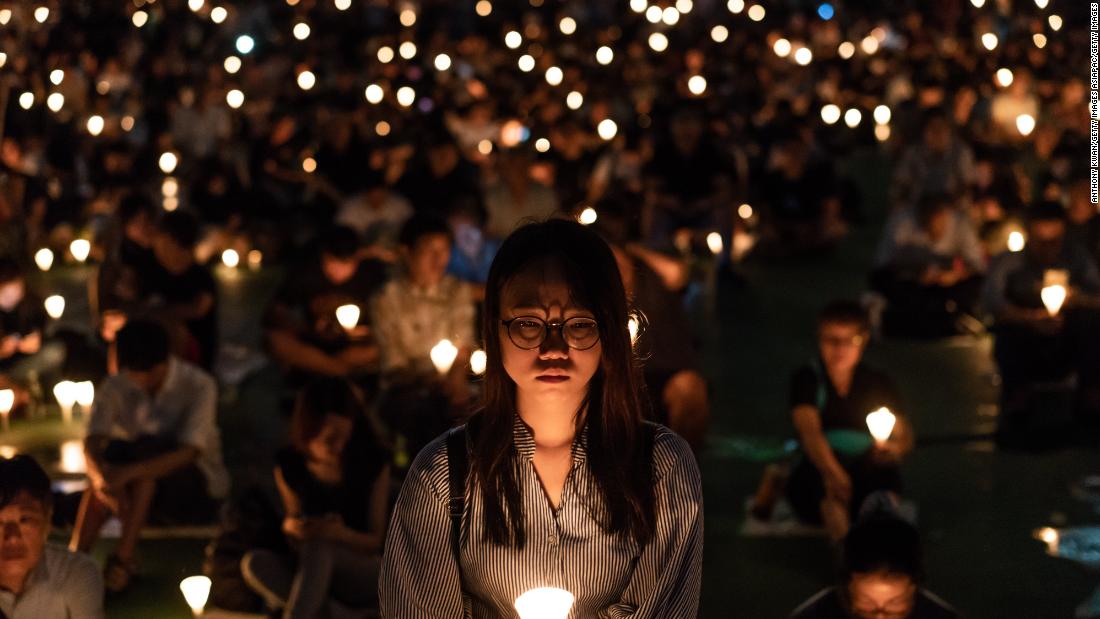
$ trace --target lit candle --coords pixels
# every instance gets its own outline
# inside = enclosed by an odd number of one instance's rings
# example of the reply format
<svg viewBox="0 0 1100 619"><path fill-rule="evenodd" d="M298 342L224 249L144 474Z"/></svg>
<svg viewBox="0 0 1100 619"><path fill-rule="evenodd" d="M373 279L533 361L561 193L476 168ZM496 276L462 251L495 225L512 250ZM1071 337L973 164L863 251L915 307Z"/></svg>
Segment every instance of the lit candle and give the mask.
<svg viewBox="0 0 1100 619"><path fill-rule="evenodd" d="M63 441L60 447L60 470L65 473L74 474L81 474L86 473L86 465L84 449L82 440L73 440Z"/></svg>
<svg viewBox="0 0 1100 619"><path fill-rule="evenodd" d="M487 353L483 350L476 350L471 354L470 361L470 367L474 374L481 375L485 373L487 362Z"/></svg>
<svg viewBox="0 0 1100 619"><path fill-rule="evenodd" d="M54 386L53 392L61 408L63 419L66 423L72 422L72 411L73 407L76 402L76 391L75 384L71 381L66 380L60 382Z"/></svg>
<svg viewBox="0 0 1100 619"><path fill-rule="evenodd" d="M638 338L639 332L639 322L636 317L632 317L628 319L627 326L632 346L636 343Z"/></svg>
<svg viewBox="0 0 1100 619"><path fill-rule="evenodd" d="M205 576L192 576L182 580L179 585L187 603L195 617L201 617L208 599L211 586L211 579Z"/></svg>
<svg viewBox="0 0 1100 619"><path fill-rule="evenodd" d="M516 600L514 605L521 619L564 619L568 616L574 601L574 595L560 588L545 587L527 591Z"/></svg>
<svg viewBox="0 0 1100 619"><path fill-rule="evenodd" d="M443 339L432 348L430 352L431 361L440 374L446 374L450 370L457 355L458 350L450 340Z"/></svg>
<svg viewBox="0 0 1100 619"><path fill-rule="evenodd" d="M82 263L86 261L90 253L91 246L89 241L85 239L75 239L70 244L70 253L78 262Z"/></svg>
<svg viewBox="0 0 1100 619"><path fill-rule="evenodd" d="M877 444L882 445L888 440L892 433L896 424L896 416L888 409L883 407L867 415L866 419L866 423L870 432Z"/></svg>
<svg viewBox="0 0 1100 619"><path fill-rule="evenodd" d="M598 218L598 213L593 207L585 207L579 215L578 218L579 223L586 225L594 224Z"/></svg>
<svg viewBox="0 0 1100 619"><path fill-rule="evenodd" d="M95 391L93 382L88 380L75 383L75 397L76 403L80 405L83 414L89 414L92 405L94 401L94 395Z"/></svg>
<svg viewBox="0 0 1100 619"><path fill-rule="evenodd" d="M41 248L35 253L34 258L36 264L41 271L49 271L54 261L54 256L52 251L47 248Z"/></svg>
<svg viewBox="0 0 1100 619"><path fill-rule="evenodd" d="M1058 284L1043 287L1041 291L1041 299L1049 314L1053 317L1057 315L1065 302L1067 295L1067 290L1065 286Z"/></svg>
<svg viewBox="0 0 1100 619"><path fill-rule="evenodd" d="M18 450L16 447L8 445L0 445L0 457L8 459L14 458L18 454Z"/></svg>
<svg viewBox="0 0 1100 619"><path fill-rule="evenodd" d="M712 253L712 254L717 255L723 251L724 245L722 237L718 232L712 232L707 235L706 240L708 247Z"/></svg>
<svg viewBox="0 0 1100 619"><path fill-rule="evenodd" d="M9 430L9 416L14 404L14 391L11 389L0 390L0 419L2 419L2 428L5 433Z"/></svg>
<svg viewBox="0 0 1100 619"><path fill-rule="evenodd" d="M356 327L360 317L361 311L358 305L350 304L340 306L336 310L336 317L338 322L345 330L350 331Z"/></svg>
<svg viewBox="0 0 1100 619"><path fill-rule="evenodd" d="M1020 252L1025 248L1026 240L1023 233L1019 231L1010 231L1007 241L1007 249L1011 252Z"/></svg>
<svg viewBox="0 0 1100 619"><path fill-rule="evenodd" d="M248 252L247 256L247 260L249 267L253 269L259 269L262 265L262 260L263 258L261 250L253 249Z"/></svg>
<svg viewBox="0 0 1100 619"><path fill-rule="evenodd" d="M176 168L178 164L178 159L177 155L171 152L163 152L158 160L159 168L166 174L172 173Z"/></svg>
<svg viewBox="0 0 1100 619"><path fill-rule="evenodd" d="M47 313L52 319L59 319L63 314L65 307L65 298L59 295L51 295L45 299L44 306Z"/></svg>
<svg viewBox="0 0 1100 619"><path fill-rule="evenodd" d="M222 252L221 258L224 265L228 268L234 269L239 265L240 259L239 253L233 249L227 249Z"/></svg>
<svg viewBox="0 0 1100 619"><path fill-rule="evenodd" d="M1048 553L1053 555L1057 553L1060 539L1059 533L1056 529L1049 527L1043 527L1036 532L1035 536L1046 544Z"/></svg>
<svg viewBox="0 0 1100 619"><path fill-rule="evenodd" d="M1016 119L1016 125L1020 134L1025 137L1031 134L1035 127L1036 123L1035 118L1029 114L1021 114Z"/></svg>

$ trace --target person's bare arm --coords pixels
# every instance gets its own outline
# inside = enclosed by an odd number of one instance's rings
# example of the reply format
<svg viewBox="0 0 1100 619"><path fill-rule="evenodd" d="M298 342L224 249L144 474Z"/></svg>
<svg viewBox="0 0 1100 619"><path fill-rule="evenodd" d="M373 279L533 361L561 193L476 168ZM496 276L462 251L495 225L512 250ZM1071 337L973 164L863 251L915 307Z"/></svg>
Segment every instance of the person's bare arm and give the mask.
<svg viewBox="0 0 1100 619"><path fill-rule="evenodd" d="M286 365L329 376L341 377L347 375L351 369L350 365L337 357L329 355L317 348L302 341L291 332L285 330L278 329L268 331L267 338L269 348L276 360Z"/></svg>
<svg viewBox="0 0 1100 619"><path fill-rule="evenodd" d="M666 288L675 291L682 290L689 282L689 268L684 260L672 257L645 247L639 244L633 243L627 245L627 251L631 254L640 259L658 275Z"/></svg>
<svg viewBox="0 0 1100 619"><path fill-rule="evenodd" d="M828 485L831 480L839 479L843 480L848 479L848 475L836 457L824 434L820 414L817 408L806 404L795 406L792 412L793 422L798 433L803 450L806 455L822 475Z"/></svg>
<svg viewBox="0 0 1100 619"><path fill-rule="evenodd" d="M185 445L174 450L145 460L109 471L106 477L109 484L113 486L122 485L134 481L158 479L185 467L194 462L198 457L199 451L196 447Z"/></svg>

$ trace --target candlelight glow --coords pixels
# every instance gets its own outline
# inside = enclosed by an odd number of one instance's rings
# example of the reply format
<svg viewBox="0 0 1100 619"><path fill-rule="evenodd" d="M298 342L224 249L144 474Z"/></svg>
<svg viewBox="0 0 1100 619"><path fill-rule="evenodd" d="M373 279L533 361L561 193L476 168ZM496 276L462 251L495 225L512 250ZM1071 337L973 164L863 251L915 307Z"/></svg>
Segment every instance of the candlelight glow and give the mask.
<svg viewBox="0 0 1100 619"><path fill-rule="evenodd" d="M585 207L578 216L578 222L584 225L590 225L595 223L598 218L598 213L593 207Z"/></svg>
<svg viewBox="0 0 1100 619"><path fill-rule="evenodd" d="M740 205L738 209L738 214L740 218L745 219L751 219L754 213L752 206L746 203Z"/></svg>
<svg viewBox="0 0 1100 619"><path fill-rule="evenodd" d="M653 24L657 24L661 21L663 13L660 7L655 5L650 5L645 12L645 17L647 21Z"/></svg>
<svg viewBox="0 0 1100 619"><path fill-rule="evenodd" d="M176 168L178 164L178 158L173 152L163 152L159 158L158 163L159 167L163 173L168 174L172 173Z"/></svg>
<svg viewBox="0 0 1100 619"><path fill-rule="evenodd" d="M1044 527L1035 532L1035 537L1046 544L1048 552L1049 553L1053 554L1057 552L1060 539L1060 535L1056 529L1049 527Z"/></svg>
<svg viewBox="0 0 1100 619"><path fill-rule="evenodd" d="M548 84L555 86L560 85L564 77L563 71L558 66L550 66L545 73L545 78Z"/></svg>
<svg viewBox="0 0 1100 619"><path fill-rule="evenodd" d="M647 5L646 0L630 0L629 5L631 10L636 13L642 13L646 11Z"/></svg>
<svg viewBox="0 0 1100 619"><path fill-rule="evenodd" d="M782 58L786 58L790 54L792 47L790 41L784 38L779 38L773 45L773 50L776 55Z"/></svg>
<svg viewBox="0 0 1100 619"><path fill-rule="evenodd" d="M1007 249L1011 252L1020 252L1025 248L1026 240L1024 234L1019 231L1011 231L1008 236L1007 243Z"/></svg>
<svg viewBox="0 0 1100 619"><path fill-rule="evenodd" d="M71 242L69 247L70 253L77 261L82 263L86 261L90 253L91 247L90 242L85 239L76 239Z"/></svg>
<svg viewBox="0 0 1100 619"><path fill-rule="evenodd" d="M632 315L628 320L627 326L632 346L636 344L639 336L640 324L637 318Z"/></svg>
<svg viewBox="0 0 1100 619"><path fill-rule="evenodd" d="M56 69L50 72L49 77L50 82L54 85L59 85L63 82L65 74L63 70L59 69Z"/></svg>
<svg viewBox="0 0 1100 619"><path fill-rule="evenodd" d="M744 10L745 6L744 0L729 0L727 4L727 8L730 12L734 14L738 14Z"/></svg>
<svg viewBox="0 0 1100 619"><path fill-rule="evenodd" d="M570 109L575 110L579 109L583 105L584 97L579 91L571 91L566 98L566 104Z"/></svg>
<svg viewBox="0 0 1100 619"><path fill-rule="evenodd" d="M844 123L850 128L855 128L860 124L862 117L861 113L858 109L852 108L846 111L844 115Z"/></svg>
<svg viewBox="0 0 1100 619"><path fill-rule="evenodd" d="M227 92L226 99L227 103L231 108L236 109L240 108L243 104L244 100L244 96L243 92L237 89L233 89Z"/></svg>
<svg viewBox="0 0 1100 619"><path fill-rule="evenodd" d="M396 98L398 103L404 107L409 107L414 103L416 95L415 90L408 86L403 86L396 91Z"/></svg>
<svg viewBox="0 0 1100 619"><path fill-rule="evenodd" d="M990 51L994 50L997 46L999 42L998 37L993 32L988 32L983 34L981 38L981 43L986 49Z"/></svg>
<svg viewBox="0 0 1100 619"><path fill-rule="evenodd" d="M372 104L378 104L383 100L384 94L382 87L376 84L369 84L365 90L365 97L368 102Z"/></svg>
<svg viewBox="0 0 1100 619"><path fill-rule="evenodd" d="M54 92L47 97L47 107L55 113L61 110L64 104L65 99L63 94Z"/></svg>
<svg viewBox="0 0 1100 619"><path fill-rule="evenodd" d="M8 445L0 445L0 457L11 459L18 455L18 450L16 447Z"/></svg>
<svg viewBox="0 0 1100 619"><path fill-rule="evenodd" d="M51 295L44 300L44 306L47 313L52 319L58 319L62 317L65 307L65 299L60 295Z"/></svg>
<svg viewBox="0 0 1100 619"><path fill-rule="evenodd" d="M470 366L473 373L477 375L481 375L485 373L487 362L487 353L483 350L475 350L470 357Z"/></svg>
<svg viewBox="0 0 1100 619"><path fill-rule="evenodd" d="M567 16L561 19L559 23L559 28L563 35L572 35L576 30L577 26L576 21L572 18Z"/></svg>
<svg viewBox="0 0 1100 619"><path fill-rule="evenodd" d="M838 54L841 58L845 59L849 59L853 57L855 52L855 46L852 42L844 41L838 47Z"/></svg>
<svg viewBox="0 0 1100 619"><path fill-rule="evenodd" d="M1040 10L1044 9L1048 6L1049 0L1035 0L1036 7L1040 9Z"/></svg>
<svg viewBox="0 0 1100 619"><path fill-rule="evenodd" d="M863 52L868 55L872 55L878 51L880 43L879 43L878 39L869 35L862 40L860 46Z"/></svg>
<svg viewBox="0 0 1100 619"><path fill-rule="evenodd" d="M1040 49L1044 48L1047 43L1047 37L1041 33L1037 33L1033 35L1033 42L1036 47Z"/></svg>
<svg viewBox="0 0 1100 619"><path fill-rule="evenodd" d="M69 440L64 442L60 446L60 459L59 468L62 472L70 474L79 474L86 473L86 466L83 442L79 440Z"/></svg>
<svg viewBox="0 0 1100 619"><path fill-rule="evenodd" d="M751 21L759 22L763 20L766 15L766 9L761 5L758 4L751 6L748 10L747 14Z"/></svg>
<svg viewBox="0 0 1100 619"><path fill-rule="evenodd" d="M311 71L305 70L298 74L297 79L297 85L303 90L307 91L312 89L316 82L316 77Z"/></svg>
<svg viewBox="0 0 1100 619"><path fill-rule="evenodd" d="M227 56L223 63L223 67L227 73L234 74L238 72L242 65L241 59L236 56Z"/></svg>
<svg viewBox="0 0 1100 619"><path fill-rule="evenodd" d="M89 380L74 383L74 390L76 403L80 405L85 413L90 412L90 408L94 401L94 397L95 391L93 382Z"/></svg>
<svg viewBox="0 0 1100 619"><path fill-rule="evenodd" d="M519 69L524 72L529 72L533 70L535 66L535 61L533 57L528 54L524 54L518 59L517 64Z"/></svg>
<svg viewBox="0 0 1100 619"><path fill-rule="evenodd" d="M1067 288L1059 284L1042 287L1041 293L1041 299L1049 314L1053 317L1059 313L1067 297Z"/></svg>
<svg viewBox="0 0 1100 619"><path fill-rule="evenodd" d="M351 5L351 0L335 0L334 4L336 9L341 11L345 11L349 9Z"/></svg>
<svg viewBox="0 0 1100 619"><path fill-rule="evenodd" d="M834 124L840 120L842 112L838 106L834 104L827 104L821 108L821 117L824 123L831 125Z"/></svg>
<svg viewBox="0 0 1100 619"><path fill-rule="evenodd" d="M514 605L521 619L567 619L575 598L571 593L562 589L547 587L527 591L515 600Z"/></svg>
<svg viewBox="0 0 1100 619"><path fill-rule="evenodd" d="M435 68L439 71L446 71L451 67L452 63L451 58L446 54L438 54L434 59L433 63Z"/></svg>
<svg viewBox="0 0 1100 619"><path fill-rule="evenodd" d="M56 384L53 389L53 393L61 408L63 420L67 423L71 422L72 418L72 411L73 407L76 402L76 385L71 381L65 380Z"/></svg>
<svg viewBox="0 0 1100 619"><path fill-rule="evenodd" d="M432 348L430 352L430 358L437 371L441 374L445 374L449 372L458 354L458 350L450 340L443 339Z"/></svg>
<svg viewBox="0 0 1100 619"><path fill-rule="evenodd" d="M417 46L411 41L405 41L399 46L398 51L399 55L404 59L408 60L414 58L417 52Z"/></svg>
<svg viewBox="0 0 1100 619"><path fill-rule="evenodd" d="M395 55L394 51L391 47L387 46L383 46L378 49L376 56L381 63L386 64L393 60Z"/></svg>
<svg viewBox="0 0 1100 619"><path fill-rule="evenodd" d="M599 64L604 65L608 65L613 61L614 53L612 49L606 45L598 48L596 52L596 59Z"/></svg>
<svg viewBox="0 0 1100 619"><path fill-rule="evenodd" d="M505 34L504 41L506 46L510 49L517 49L522 43L522 35L517 31L512 30Z"/></svg>
<svg viewBox="0 0 1100 619"><path fill-rule="evenodd" d="M188 6L191 11L196 12L201 10L205 4L205 0L188 0Z"/></svg>
<svg viewBox="0 0 1100 619"><path fill-rule="evenodd" d="M1014 76L1011 70L1006 68L1001 68L996 72L995 77L997 84L1002 87L1009 87L1013 82Z"/></svg>
<svg viewBox="0 0 1100 619"><path fill-rule="evenodd" d="M485 155L489 155L493 149L493 145L491 141L487 139L483 139L478 142L477 149L480 154Z"/></svg>
<svg viewBox="0 0 1100 619"><path fill-rule="evenodd" d="M1048 17L1048 22L1052 30L1057 31L1061 29L1063 25L1063 20L1058 14L1053 14Z"/></svg>
<svg viewBox="0 0 1100 619"><path fill-rule="evenodd" d="M49 8L42 6L35 8L34 15L34 19L39 23L44 23L49 17L50 12Z"/></svg>
<svg viewBox="0 0 1100 619"><path fill-rule="evenodd" d="M178 181L173 177L167 177L163 180L161 188L163 196L174 197L178 195L179 186L178 185Z"/></svg>
<svg viewBox="0 0 1100 619"><path fill-rule="evenodd" d="M697 96L702 95L705 91L707 87L707 81L702 75L695 75L688 79L688 88L691 93Z"/></svg>
<svg viewBox="0 0 1100 619"><path fill-rule="evenodd" d="M651 49L657 52L662 52L666 50L668 46L668 38L663 33L655 32L650 35L648 39L648 43Z"/></svg>
<svg viewBox="0 0 1100 619"><path fill-rule="evenodd" d="M95 136L100 135L104 128L105 122L102 116L97 115L93 115L86 121L86 128L90 135Z"/></svg>
<svg viewBox="0 0 1100 619"><path fill-rule="evenodd" d="M1020 134L1025 137L1031 134L1035 127L1036 123L1035 118L1029 114L1020 114L1016 120L1016 125Z"/></svg>
<svg viewBox="0 0 1100 619"><path fill-rule="evenodd" d="M677 24L680 18L680 13L675 7L667 7L662 12L661 20L667 25L671 26Z"/></svg>
<svg viewBox="0 0 1100 619"><path fill-rule="evenodd" d="M724 243L721 234L717 232L710 232L706 238L706 242L712 254L717 255L723 251L724 247Z"/></svg>
<svg viewBox="0 0 1100 619"><path fill-rule="evenodd" d="M180 581L180 589L188 605L196 617L201 616L203 612L208 599L211 587L211 579L205 576L191 576Z"/></svg>
<svg viewBox="0 0 1100 619"><path fill-rule="evenodd" d="M3 431L7 432L9 429L9 415L14 405L14 391L11 389L2 389L0 392L0 421Z"/></svg>
<svg viewBox="0 0 1100 619"><path fill-rule="evenodd" d="M891 130L889 125L885 124L876 124L874 131L875 136L878 141L884 141L888 140L891 134Z"/></svg>
<svg viewBox="0 0 1100 619"><path fill-rule="evenodd" d="M233 249L225 249L221 255L222 264L228 268L235 268L239 265L240 257L237 251Z"/></svg>
<svg viewBox="0 0 1100 619"><path fill-rule="evenodd" d="M256 249L248 251L247 258L247 262L250 268L254 269L258 269L262 264L262 260L263 256L261 251Z"/></svg>
<svg viewBox="0 0 1100 619"><path fill-rule="evenodd" d="M482 17L486 17L490 15L492 11L492 4L487 0L479 0L475 6L475 10L478 15Z"/></svg>
<svg viewBox="0 0 1100 619"><path fill-rule="evenodd" d="M873 116L876 123L885 125L890 122L892 115L890 108L885 105L878 105L873 112Z"/></svg>
<svg viewBox="0 0 1100 619"><path fill-rule="evenodd" d="M540 138L535 141L535 148L537 152L544 153L549 151L551 145L549 140L545 138Z"/></svg>
<svg viewBox="0 0 1100 619"><path fill-rule="evenodd" d="M228 15L228 11L223 7L219 7L212 8L210 15L211 20L216 24L220 24L225 21Z"/></svg>
<svg viewBox="0 0 1100 619"><path fill-rule="evenodd" d="M801 47L794 54L794 61L801 66L806 66L811 62L813 57L812 52L809 48Z"/></svg>
<svg viewBox="0 0 1100 619"><path fill-rule="evenodd" d="M33 92L27 91L21 94L18 101L20 106L25 110L29 110L33 106L35 98Z"/></svg>
<svg viewBox="0 0 1100 619"><path fill-rule="evenodd" d="M295 39L300 40L305 40L311 35L311 29L309 25L303 22L298 22L293 28L292 33Z"/></svg>
<svg viewBox="0 0 1100 619"><path fill-rule="evenodd" d="M238 52L244 55L246 55L255 49L255 40L250 35L241 35L236 39L235 46Z"/></svg>
<svg viewBox="0 0 1100 619"><path fill-rule="evenodd" d="M710 35L713 41L717 43L723 43L728 39L729 33L728 29L722 25L717 25L711 29Z"/></svg>
<svg viewBox="0 0 1100 619"><path fill-rule="evenodd" d="M349 331L355 328L359 321L361 310L356 304L347 304L341 306L336 309L336 317L338 322L344 329Z"/></svg>
<svg viewBox="0 0 1100 619"><path fill-rule="evenodd" d="M597 131L600 137L606 141L613 139L617 133L617 125L612 119L604 119L597 125Z"/></svg>
<svg viewBox="0 0 1100 619"><path fill-rule="evenodd" d="M47 248L42 248L35 252L34 259L36 264L41 271L49 271L54 261L54 256L52 251Z"/></svg>
<svg viewBox="0 0 1100 619"><path fill-rule="evenodd" d="M312 157L308 156L303 159L302 165L303 171L311 174L316 171L317 167L317 161Z"/></svg>
<svg viewBox="0 0 1100 619"><path fill-rule="evenodd" d="M869 431L876 441L880 443L886 442L892 433L896 423L896 416L888 409L883 407L867 415L866 422Z"/></svg>

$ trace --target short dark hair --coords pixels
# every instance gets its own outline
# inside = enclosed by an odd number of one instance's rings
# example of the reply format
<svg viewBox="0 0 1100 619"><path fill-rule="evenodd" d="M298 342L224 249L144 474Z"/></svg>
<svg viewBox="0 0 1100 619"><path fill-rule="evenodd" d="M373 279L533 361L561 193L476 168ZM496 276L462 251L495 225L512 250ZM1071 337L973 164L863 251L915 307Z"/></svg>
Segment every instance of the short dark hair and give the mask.
<svg viewBox="0 0 1100 619"><path fill-rule="evenodd" d="M1039 222L1056 221L1060 221L1064 222L1066 218L1065 210L1059 202L1053 201L1044 201L1030 207L1026 213L1025 218L1028 224Z"/></svg>
<svg viewBox="0 0 1100 619"><path fill-rule="evenodd" d="M40 502L48 512L54 504L50 479L44 470L33 457L25 454L20 454L10 458L0 458L0 508L8 507L21 493L26 493L33 499Z"/></svg>
<svg viewBox="0 0 1100 619"><path fill-rule="evenodd" d="M399 234L399 244L409 248L415 247L418 242L425 237L435 235L442 235L447 237L448 241L453 241L451 229L443 218L432 214L418 214L412 216L402 227Z"/></svg>
<svg viewBox="0 0 1100 619"><path fill-rule="evenodd" d="M136 371L146 371L168 360L170 348L168 334L165 328L159 323L153 320L137 318L129 320L116 335L117 361L120 369L126 369Z"/></svg>
<svg viewBox="0 0 1100 619"><path fill-rule="evenodd" d="M320 252L338 259L351 259L357 255L360 245L359 238L353 229L343 226L335 225L326 229L318 238L318 247Z"/></svg>
<svg viewBox="0 0 1100 619"><path fill-rule="evenodd" d="M843 583L848 583L854 574L881 573L908 576L918 584L923 581L924 571L922 551L919 533L913 525L894 516L879 515L868 518L853 525L844 541L841 554L840 575Z"/></svg>
<svg viewBox="0 0 1100 619"><path fill-rule="evenodd" d="M7 258L0 258L0 284L4 284L24 278L24 271L17 261Z"/></svg>
<svg viewBox="0 0 1100 619"><path fill-rule="evenodd" d="M870 330L870 321L866 311L858 302L850 300L834 300L824 307L818 316L817 324L819 329L827 324L840 324L857 326L862 333Z"/></svg>
<svg viewBox="0 0 1100 619"><path fill-rule="evenodd" d="M199 234L199 225L195 217L185 211L171 211L163 214L158 223L158 230L173 240L176 244L189 249L194 247L198 240Z"/></svg>
<svg viewBox="0 0 1100 619"><path fill-rule="evenodd" d="M316 437L321 430L328 415L334 415L356 420L360 417L362 401L355 392L353 386L345 379L332 377L318 379L306 385L298 394L290 424L290 442L293 448L300 452L305 453L311 440Z"/></svg>

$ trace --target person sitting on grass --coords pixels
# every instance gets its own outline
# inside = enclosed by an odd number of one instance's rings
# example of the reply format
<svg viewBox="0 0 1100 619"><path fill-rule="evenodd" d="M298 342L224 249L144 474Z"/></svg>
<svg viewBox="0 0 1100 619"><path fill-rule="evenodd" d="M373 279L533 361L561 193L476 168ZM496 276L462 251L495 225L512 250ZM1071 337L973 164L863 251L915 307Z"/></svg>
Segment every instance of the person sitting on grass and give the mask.
<svg viewBox="0 0 1100 619"><path fill-rule="evenodd" d="M165 522L206 522L215 514L217 502L228 494L229 480L222 461L219 432L216 419L217 389L214 379L198 367L170 355L167 331L159 324L145 319L132 319L118 332L116 343L119 372L107 378L97 389L84 443L90 487L83 495L69 548L87 553L97 540L102 525L112 513L118 516L122 524L121 538L105 567L105 585L112 593L126 588L137 566L136 547L140 531L151 518Z"/></svg>
<svg viewBox="0 0 1100 619"><path fill-rule="evenodd" d="M923 588L924 577L922 552L919 534L913 525L891 515L872 513L852 527L843 544L839 584L817 593L792 613L791 619L958 619L959 614L945 602Z"/></svg>
<svg viewBox="0 0 1100 619"><path fill-rule="evenodd" d="M261 595L271 610L284 610L284 618L317 617L330 601L354 608L377 608L377 583L386 518L389 505L389 455L372 437L367 428L361 397L347 380L326 377L310 384L300 392L291 423L291 445L277 453L274 477L285 511L282 529L294 557L262 549L250 551L242 560L242 573L252 589Z"/></svg>
<svg viewBox="0 0 1100 619"><path fill-rule="evenodd" d="M15 389L18 404L27 401L27 384L34 374L60 367L64 359L64 347L43 342L47 318L41 299L27 291L26 275L17 262L0 258L0 389Z"/></svg>
<svg viewBox="0 0 1100 619"><path fill-rule="evenodd" d="M791 386L791 412L804 457L793 469L787 487L787 499L798 518L807 524L823 524L832 539L838 541L848 532L851 514L857 513L864 500L875 491L901 492L900 463L913 447L912 430L902 410L899 395L891 379L885 374L864 364L862 359L869 337L869 321L862 308L853 301L836 301L827 306L818 317L818 357L794 373ZM866 415L884 406L898 417L890 439L882 443L872 442L866 423Z"/></svg>
<svg viewBox="0 0 1100 619"><path fill-rule="evenodd" d="M59 617L86 619L101 619L105 616L103 606L103 581L94 561L85 554L71 552L62 547L47 543L52 515L53 497L49 478L40 465L30 456L18 455L13 458L0 460L0 530L4 531L0 545L0 615L9 619L39 619Z"/></svg>

